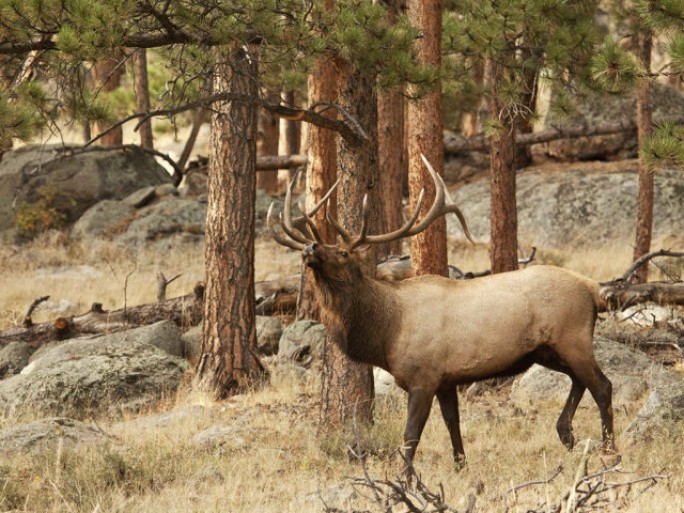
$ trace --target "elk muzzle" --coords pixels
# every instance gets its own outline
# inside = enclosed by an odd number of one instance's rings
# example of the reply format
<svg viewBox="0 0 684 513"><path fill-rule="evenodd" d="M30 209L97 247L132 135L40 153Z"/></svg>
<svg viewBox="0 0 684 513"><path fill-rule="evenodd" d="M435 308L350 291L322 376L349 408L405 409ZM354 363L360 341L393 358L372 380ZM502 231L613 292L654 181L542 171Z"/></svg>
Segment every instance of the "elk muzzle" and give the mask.
<svg viewBox="0 0 684 513"><path fill-rule="evenodd" d="M316 268L320 264L319 260L316 255L316 251L320 245L314 242L304 247L302 251L302 257L304 264L308 267L312 268Z"/></svg>

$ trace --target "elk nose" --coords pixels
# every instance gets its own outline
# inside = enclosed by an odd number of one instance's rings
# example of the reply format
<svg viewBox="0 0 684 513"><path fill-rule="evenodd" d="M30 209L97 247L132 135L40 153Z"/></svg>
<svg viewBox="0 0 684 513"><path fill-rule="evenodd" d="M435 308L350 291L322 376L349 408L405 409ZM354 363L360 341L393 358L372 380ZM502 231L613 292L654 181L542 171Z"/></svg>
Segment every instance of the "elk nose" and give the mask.
<svg viewBox="0 0 684 513"><path fill-rule="evenodd" d="M314 243L311 244L306 246L303 250L303 255L305 256L313 254L314 251L318 248L318 244L314 242Z"/></svg>

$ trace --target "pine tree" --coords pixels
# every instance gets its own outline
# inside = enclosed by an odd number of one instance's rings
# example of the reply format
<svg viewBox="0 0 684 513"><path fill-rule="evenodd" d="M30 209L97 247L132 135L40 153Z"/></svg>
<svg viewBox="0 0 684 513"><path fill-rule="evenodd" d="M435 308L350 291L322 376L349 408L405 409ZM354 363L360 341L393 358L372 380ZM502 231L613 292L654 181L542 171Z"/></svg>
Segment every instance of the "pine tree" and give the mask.
<svg viewBox="0 0 684 513"><path fill-rule="evenodd" d="M659 127L653 127L653 117L652 82L659 76L678 76L684 71L684 37L681 32L684 27L684 2L680 0L661 2L643 0L626 5L621 2L610 2L612 16L634 42L633 46L621 45L609 37L592 63L592 75L598 86L611 92L624 92L636 87L637 111L637 134L639 150L639 189L634 252L634 261L650 252L653 232L654 189L654 174L659 165L673 163L684 164L684 153L682 149L682 129L669 122L664 123ZM658 74L650 70L654 38L658 34L665 36L662 51L670 56L670 60ZM645 282L648 278L648 266L642 266L635 275L635 282Z"/></svg>
<svg viewBox="0 0 684 513"><path fill-rule="evenodd" d="M494 273L517 268L517 223L515 189L515 176L518 154L515 142L515 132L529 124L533 111L536 84L542 79L560 88L569 77L578 78L591 55L597 35L592 21L597 2L586 0L568 2L561 0L484 1L464 0L453 2L444 22L444 50L449 55L446 71L451 80L449 87L463 95L482 95L488 100L489 116L484 125L491 142L491 266ZM485 69L482 85L473 82L471 69Z"/></svg>

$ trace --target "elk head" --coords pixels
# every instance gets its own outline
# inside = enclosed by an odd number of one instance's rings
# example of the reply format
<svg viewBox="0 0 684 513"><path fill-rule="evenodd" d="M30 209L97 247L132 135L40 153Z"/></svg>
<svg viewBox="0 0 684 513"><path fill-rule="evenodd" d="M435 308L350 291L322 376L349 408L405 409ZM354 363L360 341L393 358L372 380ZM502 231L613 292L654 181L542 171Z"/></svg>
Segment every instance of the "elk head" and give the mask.
<svg viewBox="0 0 684 513"><path fill-rule="evenodd" d="M362 207L362 220L359 233L353 237L330 213L330 209L326 208L326 219L339 235L342 240L339 244L331 245L325 244L311 218L329 199L337 188L339 181L334 184L321 200L311 211L293 219L291 212L292 191L296 176L291 182L287 190L280 224L287 238L277 231L273 222L273 204L268 208L267 225L275 240L282 245L302 252L303 261L318 276L324 277L328 282L341 284L351 282L361 276L360 257L358 249L371 245L384 243L415 235L425 230L437 218L451 212L456 214L468 239L474 243L469 231L463 214L451 198L442 177L437 173L425 156L421 156L434 182L436 193L433 204L423 219L417 224L424 196L425 189L420 192L415 210L402 227L389 233L374 235L367 234L369 207L368 195L364 196Z"/></svg>

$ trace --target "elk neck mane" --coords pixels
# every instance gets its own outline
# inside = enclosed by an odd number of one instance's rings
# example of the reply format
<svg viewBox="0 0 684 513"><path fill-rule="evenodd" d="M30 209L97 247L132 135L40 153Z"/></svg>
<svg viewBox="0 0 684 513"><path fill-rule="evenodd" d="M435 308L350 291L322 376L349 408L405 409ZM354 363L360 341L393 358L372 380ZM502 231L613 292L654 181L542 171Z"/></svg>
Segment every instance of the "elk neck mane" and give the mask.
<svg viewBox="0 0 684 513"><path fill-rule="evenodd" d="M392 340L397 324L397 307L392 285L367 278L360 272L352 281L340 281L326 280L315 273L315 284L317 289L322 321L329 331L342 330L341 336L332 337L344 353L354 360L385 368L387 367L385 349L387 340Z"/></svg>

